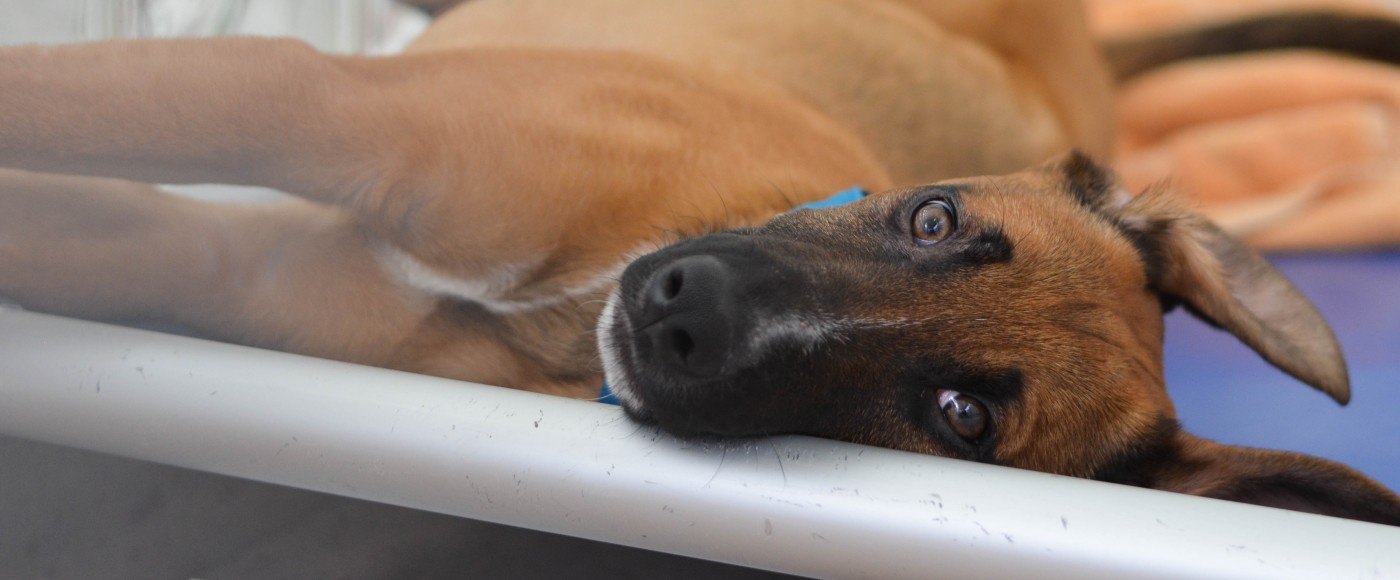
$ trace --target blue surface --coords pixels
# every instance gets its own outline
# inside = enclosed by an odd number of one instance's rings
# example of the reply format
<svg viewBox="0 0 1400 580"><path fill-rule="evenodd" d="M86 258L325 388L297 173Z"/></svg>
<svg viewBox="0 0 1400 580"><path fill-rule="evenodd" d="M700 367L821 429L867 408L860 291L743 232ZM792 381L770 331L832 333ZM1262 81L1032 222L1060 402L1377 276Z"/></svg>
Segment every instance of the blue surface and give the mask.
<svg viewBox="0 0 1400 580"><path fill-rule="evenodd" d="M1216 330L1179 311L1168 316L1165 352L1167 382L1184 428L1197 435L1230 444L1297 451L1333 459L1358 469L1397 491L1400 485L1400 345L1400 251L1270 256L1271 261L1305 293L1333 326L1348 362L1352 381L1352 401L1346 408L1336 405L1330 398L1277 370L1225 332Z"/></svg>

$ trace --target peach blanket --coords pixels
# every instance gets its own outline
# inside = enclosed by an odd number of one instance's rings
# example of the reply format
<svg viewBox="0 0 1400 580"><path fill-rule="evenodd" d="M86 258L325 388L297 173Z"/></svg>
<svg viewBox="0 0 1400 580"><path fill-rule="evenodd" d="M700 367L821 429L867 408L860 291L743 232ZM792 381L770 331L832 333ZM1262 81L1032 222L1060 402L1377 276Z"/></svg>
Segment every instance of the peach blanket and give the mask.
<svg viewBox="0 0 1400 580"><path fill-rule="evenodd" d="M1119 88L1119 147L1115 165L1132 191L1165 181L1192 198L1200 210L1259 248L1301 249L1391 246L1400 244L1400 72L1400 67L1329 53L1295 50L1187 60L1129 79ZM1106 39L1263 13L1321 7L1382 13L1400 19L1400 7L1387 0L1087 0L1095 32Z"/></svg>

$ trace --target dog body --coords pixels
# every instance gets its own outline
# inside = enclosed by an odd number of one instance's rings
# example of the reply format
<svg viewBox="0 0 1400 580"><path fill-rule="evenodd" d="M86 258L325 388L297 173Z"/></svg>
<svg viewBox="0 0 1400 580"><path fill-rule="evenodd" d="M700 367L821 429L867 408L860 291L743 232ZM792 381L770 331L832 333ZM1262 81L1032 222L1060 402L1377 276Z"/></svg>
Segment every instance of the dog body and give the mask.
<svg viewBox="0 0 1400 580"><path fill-rule="evenodd" d="M1017 169L1071 146L1106 152L1109 128L1100 114L1108 101L1108 83L1072 2L695 2L642 2L469 2L448 13L404 56L376 59L329 57L293 42L249 39L186 40L6 50L1 104L0 163L11 168L165 183L212 182L272 186L313 201L268 208L207 208L130 185L7 173L5 212L15 223L5 252L7 280L0 292L32 308L94 318L168 320L213 338L533 390L585 396L600 382L591 334L596 304L629 257L693 235L762 221L797 204L858 184L868 188ZM84 206L51 225L43 208ZM989 20L1004 13L1017 21L993 28ZM132 238L167 240L155 247Z"/></svg>
<svg viewBox="0 0 1400 580"><path fill-rule="evenodd" d="M1002 173L1017 170L1075 146L1100 157L1109 153L1112 124L1103 112L1111 106L1109 80L1082 23L1082 13L1074 2L822 1L786 0L763 2L686 0L661 4L626 0L585 0L564 8L548 0L468 1L443 17L409 52L489 47L613 50L652 56L673 64L719 72L750 87L771 85L856 133L896 183L924 183L953 176Z"/></svg>
<svg viewBox="0 0 1400 580"><path fill-rule="evenodd" d="M1400 503L1391 492L1340 466L1291 454L1255 455L1191 438L1177 430L1161 373L1162 303L1180 300L1234 332L1276 365L1345 402L1346 370L1327 326L1293 288L1251 251L1153 197L1131 203L1107 173L1079 154L1028 172L915 187L919 183L1011 171L1073 146L1102 156L1109 149L1109 80L1073 2L1035 0L678 2L475 0L446 13L405 55L375 59L326 56L295 42L252 39L149 41L0 52L0 181L0 293L30 308L104 320L146 319L179 324L216 339L576 397L595 394L605 365L630 414L685 434L798 432L1232 499L1274 498L1276 487L1255 487L1298 473L1311 478L1300 502L1343 516L1400 522ZM218 182L276 187L300 198L270 206L218 206L173 197L127 180L161 183ZM854 185L889 191L845 208L774 215Z"/></svg>

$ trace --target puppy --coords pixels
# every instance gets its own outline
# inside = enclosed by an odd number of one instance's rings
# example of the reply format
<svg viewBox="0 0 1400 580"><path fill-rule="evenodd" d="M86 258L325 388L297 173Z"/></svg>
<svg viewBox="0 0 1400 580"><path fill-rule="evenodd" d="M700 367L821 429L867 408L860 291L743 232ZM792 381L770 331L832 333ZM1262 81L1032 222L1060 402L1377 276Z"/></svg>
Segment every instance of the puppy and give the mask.
<svg viewBox="0 0 1400 580"><path fill-rule="evenodd" d="M1344 366L1324 322L1266 263L1198 219L1169 208L1158 194L1128 203L1107 173L1077 154L1031 172L909 188L910 184L1013 171L1074 147L1102 157L1110 148L1111 79L1073 1L1057 0L684 0L474 1L448 11L404 55L382 58L332 57L283 39L228 39L119 42L82 46L0 48L0 218L0 292L28 308L96 319L156 321L233 342L551 393L594 397L605 368L631 414L678 432L732 435L800 432L1184 492L1396 522L1396 496L1352 471L1320 460L1217 446L1179 433L1161 382L1162 302L1179 300L1239 335L1271 361L1344 402L1348 388ZM267 206L212 205L168 196L147 183L216 182L276 187L298 198ZM774 215L854 185L891 191L844 208Z"/></svg>
<svg viewBox="0 0 1400 580"><path fill-rule="evenodd" d="M1165 189L1130 198L1107 171L1078 153L1026 172L890 190L844 207L784 214L763 225L688 240L632 262L601 315L598 340L612 390L630 416L682 435L747 436L774 433L800 433L1165 490L1400 525L1400 497L1345 466L1298 454L1231 447L1193 437L1180 429L1165 390L1162 356L1163 312L1179 304L1238 337L1269 362L1344 404L1349 398L1349 375L1332 332L1309 302L1265 260L1200 217L1181 210Z"/></svg>

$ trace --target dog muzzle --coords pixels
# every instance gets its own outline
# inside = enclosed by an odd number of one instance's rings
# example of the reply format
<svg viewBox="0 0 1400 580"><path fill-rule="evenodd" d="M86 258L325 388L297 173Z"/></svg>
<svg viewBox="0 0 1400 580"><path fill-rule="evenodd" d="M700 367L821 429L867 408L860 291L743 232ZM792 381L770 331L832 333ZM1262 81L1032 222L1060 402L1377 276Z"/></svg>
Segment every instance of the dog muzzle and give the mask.
<svg viewBox="0 0 1400 580"><path fill-rule="evenodd" d="M797 206L789 211L798 211L829 208L849 204L865 197L869 194L862 187L853 187L846 190L841 191L827 198ZM604 404L621 405L619 400L613 393L605 380L600 389L600 395L597 401Z"/></svg>

